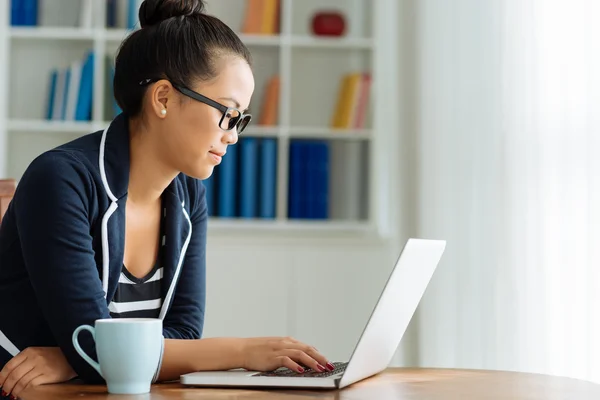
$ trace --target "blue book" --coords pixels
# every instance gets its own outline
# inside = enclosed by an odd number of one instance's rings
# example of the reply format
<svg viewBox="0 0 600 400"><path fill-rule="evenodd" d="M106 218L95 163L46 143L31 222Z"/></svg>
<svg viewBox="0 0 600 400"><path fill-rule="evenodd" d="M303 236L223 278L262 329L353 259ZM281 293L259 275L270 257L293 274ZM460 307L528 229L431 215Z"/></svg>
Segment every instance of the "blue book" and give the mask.
<svg viewBox="0 0 600 400"><path fill-rule="evenodd" d="M327 219L329 216L329 173L330 169L329 156L329 144L325 141L316 145L315 152L315 159L316 169L315 174L316 176L314 190L314 213L313 217L317 219Z"/></svg>
<svg viewBox="0 0 600 400"><path fill-rule="evenodd" d="M16 26L20 26L24 25L24 0L11 0L11 25Z"/></svg>
<svg viewBox="0 0 600 400"><path fill-rule="evenodd" d="M313 181L313 177L310 172L312 168L311 165L314 155L312 154L313 148L313 141L309 140L304 140L301 145L299 168L300 170L300 181L299 186L300 192L298 196L300 204L300 218L305 219L311 218L312 210L311 204L312 200L312 194L310 189Z"/></svg>
<svg viewBox="0 0 600 400"><path fill-rule="evenodd" d="M22 19L23 25L28 26L36 26L38 21L38 0L21 0L23 3L23 15Z"/></svg>
<svg viewBox="0 0 600 400"><path fill-rule="evenodd" d="M128 9L127 20L128 28L131 29L135 29L138 24L139 15L139 10L141 2L140 0L129 0L128 3Z"/></svg>
<svg viewBox="0 0 600 400"><path fill-rule="evenodd" d="M62 103L61 115L61 119L64 120L66 119L66 113L68 101L68 97L69 87L71 83L71 72L70 68L67 68L65 74L64 89Z"/></svg>
<svg viewBox="0 0 600 400"><path fill-rule="evenodd" d="M260 169L260 187L259 216L262 218L266 218L270 219L275 218L276 206L275 208L276 198L277 157L277 143L276 139L266 138L262 142L261 150Z"/></svg>
<svg viewBox="0 0 600 400"><path fill-rule="evenodd" d="M47 114L46 119L51 120L54 112L54 98L55 96L58 77L58 69L53 69L50 74L49 87L48 93L47 108Z"/></svg>
<svg viewBox="0 0 600 400"><path fill-rule="evenodd" d="M328 142L315 140L305 140L296 142L291 156L290 175L290 183L291 187L290 196L290 218L311 219L324 219L328 218L329 188L329 149Z"/></svg>
<svg viewBox="0 0 600 400"><path fill-rule="evenodd" d="M319 143L315 141L311 141L306 143L305 142L306 151L302 161L304 173L303 190L302 188L303 197L302 210L303 218L308 219L313 219L316 215L316 199L317 195L316 190L318 186L318 171L319 155L317 154Z"/></svg>
<svg viewBox="0 0 600 400"><path fill-rule="evenodd" d="M240 209L239 216L243 218L255 218L257 213L258 161L258 139L252 137L248 137L240 140L238 144L240 148L240 203L239 205Z"/></svg>
<svg viewBox="0 0 600 400"><path fill-rule="evenodd" d="M237 181L238 176L237 171L238 162L237 155L239 146L233 145L227 147L227 153L223 158L221 164L217 167L219 170L219 177L218 190L219 202L218 207L219 217L227 218L236 217L236 199L237 195L236 190L238 184Z"/></svg>
<svg viewBox="0 0 600 400"><path fill-rule="evenodd" d="M94 58L94 51L89 51L82 68L81 79L78 98L75 115L75 120L80 121L87 121L91 120L92 114L93 92Z"/></svg>
<svg viewBox="0 0 600 400"><path fill-rule="evenodd" d="M106 0L106 17L107 27L111 28L116 27L116 7L117 9L116 1L118 0Z"/></svg>
<svg viewBox="0 0 600 400"><path fill-rule="evenodd" d="M289 176L288 199L288 217L291 219L295 219L302 218L302 184L303 172L302 157L303 143L299 140L290 140L289 161Z"/></svg>

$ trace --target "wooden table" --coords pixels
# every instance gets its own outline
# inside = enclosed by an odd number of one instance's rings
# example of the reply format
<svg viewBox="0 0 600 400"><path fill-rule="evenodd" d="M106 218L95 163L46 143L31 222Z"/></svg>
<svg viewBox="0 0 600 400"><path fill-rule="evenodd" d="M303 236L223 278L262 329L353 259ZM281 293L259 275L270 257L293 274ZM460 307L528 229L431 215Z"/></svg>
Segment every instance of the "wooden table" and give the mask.
<svg viewBox="0 0 600 400"><path fill-rule="evenodd" d="M220 389L186 388L177 383L161 384L154 385L150 394L121 396L107 394L105 386L92 386L72 384L62 384L41 386L25 392L21 398L25 400L57 400L80 399L86 400L115 399L186 399L247 400L267 399L296 400L318 399L355 400L361 399L376 400L398 399L407 400L423 399L432 400L500 400L560 400L600 400L600 385L589 382L566 378L524 373L472 370L391 368L378 375L362 381L341 390L313 391L300 390Z"/></svg>

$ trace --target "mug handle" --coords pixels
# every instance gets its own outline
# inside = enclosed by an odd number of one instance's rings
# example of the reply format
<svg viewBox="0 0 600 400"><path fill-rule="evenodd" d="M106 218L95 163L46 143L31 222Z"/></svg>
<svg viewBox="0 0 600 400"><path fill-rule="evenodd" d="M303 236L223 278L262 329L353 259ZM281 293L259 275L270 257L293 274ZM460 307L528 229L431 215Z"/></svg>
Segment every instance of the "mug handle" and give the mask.
<svg viewBox="0 0 600 400"><path fill-rule="evenodd" d="M89 331L92 335L94 342L95 340L95 328L89 325L81 325L73 332L72 339L73 344L75 349L82 358L87 362L102 376L102 373L100 369L100 365L85 353L81 347L78 341L78 336L81 331L85 330Z"/></svg>

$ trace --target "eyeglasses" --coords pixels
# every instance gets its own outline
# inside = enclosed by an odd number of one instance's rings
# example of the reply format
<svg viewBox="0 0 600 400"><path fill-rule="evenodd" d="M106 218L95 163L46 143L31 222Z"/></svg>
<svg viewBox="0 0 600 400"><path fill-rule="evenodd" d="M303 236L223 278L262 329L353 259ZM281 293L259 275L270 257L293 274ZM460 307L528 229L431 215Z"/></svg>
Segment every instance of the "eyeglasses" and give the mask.
<svg viewBox="0 0 600 400"><path fill-rule="evenodd" d="M173 87L183 94L195 100L208 105L222 112L222 116L219 122L219 127L224 130L229 131L236 127L238 135L243 132L252 118L251 114L245 114L238 109L233 107L228 107L197 92L181 86L173 84ZM140 85L147 84L159 79L147 79L140 82Z"/></svg>
<svg viewBox="0 0 600 400"><path fill-rule="evenodd" d="M222 112L223 114L219 122L219 127L222 129L227 131L237 127L237 133L241 134L252 118L251 114L245 114L238 109L233 107L228 107L192 90L176 85L172 85L183 94L193 99L213 107Z"/></svg>

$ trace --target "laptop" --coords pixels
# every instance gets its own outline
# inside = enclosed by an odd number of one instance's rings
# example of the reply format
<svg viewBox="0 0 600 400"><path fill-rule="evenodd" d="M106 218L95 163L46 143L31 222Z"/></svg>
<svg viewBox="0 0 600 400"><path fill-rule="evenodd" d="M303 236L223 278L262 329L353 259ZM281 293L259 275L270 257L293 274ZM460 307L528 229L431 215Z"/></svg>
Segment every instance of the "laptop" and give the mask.
<svg viewBox="0 0 600 400"><path fill-rule="evenodd" d="M340 389L380 373L388 367L437 266L445 249L446 240L409 239L405 245L360 337L349 360L344 362L331 362L336 368L332 371L320 372L309 369L301 373L282 367L272 371L265 372L240 369L221 371L203 371L180 375L182 385L204 387L241 387L323 389Z"/></svg>

